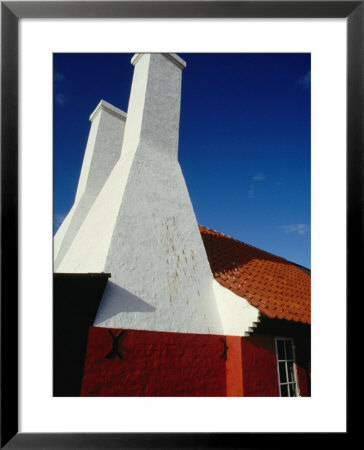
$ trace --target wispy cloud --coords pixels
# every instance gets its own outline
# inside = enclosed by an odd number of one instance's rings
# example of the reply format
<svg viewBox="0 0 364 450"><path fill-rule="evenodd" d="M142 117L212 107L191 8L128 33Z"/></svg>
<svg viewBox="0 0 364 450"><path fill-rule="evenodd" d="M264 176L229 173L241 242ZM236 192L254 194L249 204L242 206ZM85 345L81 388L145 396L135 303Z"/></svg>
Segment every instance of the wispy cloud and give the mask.
<svg viewBox="0 0 364 450"><path fill-rule="evenodd" d="M64 106L67 101L67 99L65 95L61 93L57 93L59 94L55 94L55 103L59 105L60 106Z"/></svg>
<svg viewBox="0 0 364 450"><path fill-rule="evenodd" d="M265 180L265 175L261 173L259 173L257 174L252 177L253 181L261 181Z"/></svg>
<svg viewBox="0 0 364 450"><path fill-rule="evenodd" d="M54 80L54 100L56 105L63 107L67 101L67 97L61 92L59 92L63 90L60 85L60 81L61 82L65 81L65 77L62 73L58 72L54 72L53 76Z"/></svg>
<svg viewBox="0 0 364 450"><path fill-rule="evenodd" d="M57 82L61 82L65 80L65 76L62 74L58 72L54 72L54 81Z"/></svg>
<svg viewBox="0 0 364 450"><path fill-rule="evenodd" d="M310 228L308 224L292 224L290 225L282 226L282 228L285 232L287 234L294 233L300 235L304 235L308 233Z"/></svg>
<svg viewBox="0 0 364 450"><path fill-rule="evenodd" d="M308 71L306 74L298 78L296 83L297 85L297 86L301 87L305 90L309 89L311 85L311 71Z"/></svg>
<svg viewBox="0 0 364 450"><path fill-rule="evenodd" d="M253 198L255 193L255 189L256 183L264 181L266 177L265 176L263 173L258 173L251 178L253 182L252 183L249 187L248 194L250 198Z"/></svg>

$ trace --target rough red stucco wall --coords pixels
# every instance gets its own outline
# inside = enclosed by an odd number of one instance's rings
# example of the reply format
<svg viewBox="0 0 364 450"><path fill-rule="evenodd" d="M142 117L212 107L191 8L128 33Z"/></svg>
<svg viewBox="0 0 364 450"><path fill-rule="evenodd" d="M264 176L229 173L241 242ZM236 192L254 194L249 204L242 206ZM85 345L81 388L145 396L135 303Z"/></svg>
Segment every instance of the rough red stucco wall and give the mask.
<svg viewBox="0 0 364 450"><path fill-rule="evenodd" d="M305 397L310 396L310 391L309 387L310 381L310 375L308 367L308 361L310 360L309 351L309 344L310 343L296 339L294 340L295 344L296 368L297 375L300 393L300 396Z"/></svg>
<svg viewBox="0 0 364 450"><path fill-rule="evenodd" d="M299 387L300 395L302 397L306 397L311 395L309 395L308 386L308 382L306 372L302 367L297 364L296 365L296 369Z"/></svg>
<svg viewBox="0 0 364 450"><path fill-rule="evenodd" d="M263 397L279 396L279 392L277 374L275 347L274 337L267 335L254 335L248 338L242 338L241 342L242 348L243 386L244 396L265 396Z"/></svg>
<svg viewBox="0 0 364 450"><path fill-rule="evenodd" d="M114 359L106 359L112 348L113 339L106 328L90 327L89 332L88 345L81 392L81 396L250 396L279 396L274 336L257 334L247 338L224 336L143 331L139 330L124 330L125 334L118 345L119 352L126 358L121 361L116 355ZM296 360L297 373L301 396L309 396L306 344L295 340ZM224 350L224 338L228 347L226 360L220 357ZM111 329L112 333L116 336L123 330Z"/></svg>
<svg viewBox="0 0 364 450"><path fill-rule="evenodd" d="M279 396L278 378L277 369L275 343L275 336L269 335L260 335L256 334L248 338L242 338L242 356L243 378L243 386L244 396ZM296 338L294 341L295 345L296 369L300 394L302 397L310 395L309 391L307 363L309 357L306 350L308 344Z"/></svg>
<svg viewBox="0 0 364 450"><path fill-rule="evenodd" d="M226 343L228 347L228 351L227 353L228 357L226 361L226 396L230 397L243 396L243 389L242 368L241 345L241 337L237 336L226 336Z"/></svg>
<svg viewBox="0 0 364 450"><path fill-rule="evenodd" d="M121 360L117 357L110 359L106 358L112 347L112 339L107 328L91 327L89 331L88 344L81 392L81 396L226 396L226 360L220 357L224 350L223 336L128 330L119 344L119 352L125 356L125 360ZM122 330L110 329L115 336Z"/></svg>

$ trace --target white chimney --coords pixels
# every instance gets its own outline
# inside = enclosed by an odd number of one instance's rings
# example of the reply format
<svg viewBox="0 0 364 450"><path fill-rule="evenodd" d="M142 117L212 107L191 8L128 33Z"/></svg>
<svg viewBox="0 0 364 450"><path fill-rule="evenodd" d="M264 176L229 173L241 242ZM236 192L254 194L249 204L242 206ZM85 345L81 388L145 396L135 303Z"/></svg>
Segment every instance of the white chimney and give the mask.
<svg viewBox="0 0 364 450"><path fill-rule="evenodd" d="M174 54L136 54L131 61L135 66L121 155L89 211L57 269L58 272L111 272L111 278L106 287L94 324L101 327L210 334L242 334L257 316L256 310L245 301L226 289L222 295L213 278L185 182L177 159L182 71L186 64L181 58ZM234 317L235 325L229 329L229 324ZM226 313L226 304L232 305Z"/></svg>
<svg viewBox="0 0 364 450"><path fill-rule="evenodd" d="M90 116L91 125L83 162L74 204L72 208L56 234L54 240L54 267L56 271L71 245L78 231L116 163L120 157L125 127L126 113L102 99Z"/></svg>

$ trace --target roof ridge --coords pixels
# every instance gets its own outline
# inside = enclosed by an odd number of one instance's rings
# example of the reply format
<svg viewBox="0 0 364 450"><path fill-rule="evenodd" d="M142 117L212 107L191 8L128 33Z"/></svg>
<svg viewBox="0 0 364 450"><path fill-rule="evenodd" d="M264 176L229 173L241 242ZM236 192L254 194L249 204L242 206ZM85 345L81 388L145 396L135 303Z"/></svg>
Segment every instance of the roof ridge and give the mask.
<svg viewBox="0 0 364 450"><path fill-rule="evenodd" d="M262 252L280 259L290 264L292 264L301 268L305 270L310 271L311 270L302 265L294 262L290 261L283 257L262 249L240 240L231 236L218 231L205 226L199 224L199 227L203 228L207 230L212 231L221 235L225 237L227 237L233 240L248 246Z"/></svg>

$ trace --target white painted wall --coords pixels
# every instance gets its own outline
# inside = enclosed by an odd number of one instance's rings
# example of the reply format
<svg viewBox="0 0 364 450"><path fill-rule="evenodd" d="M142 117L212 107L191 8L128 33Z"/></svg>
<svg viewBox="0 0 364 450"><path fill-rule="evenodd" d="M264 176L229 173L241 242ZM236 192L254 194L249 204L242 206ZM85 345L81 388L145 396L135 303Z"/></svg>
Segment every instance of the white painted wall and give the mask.
<svg viewBox="0 0 364 450"><path fill-rule="evenodd" d="M222 322L225 335L238 336L243 336L249 333L249 328L253 327L260 321L259 316L259 310L253 306L245 299L237 295L233 292L219 284L214 278L213 283L213 290L217 303L219 312Z"/></svg>
<svg viewBox="0 0 364 450"><path fill-rule="evenodd" d="M135 66L121 155L75 236L57 270L61 272L111 272L111 279L108 283L95 319L94 326L210 334L231 334L242 335L256 318L255 312L244 301L220 286L222 291L217 287L212 275L183 175L177 159L181 87L181 71L186 65L177 55L165 54L136 54L131 61ZM92 181L80 180L79 190ZM92 176L97 176L97 169Z"/></svg>

